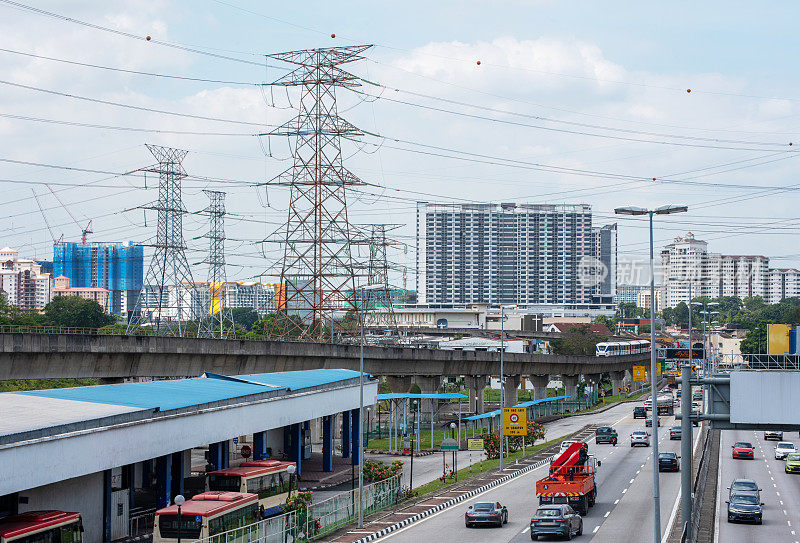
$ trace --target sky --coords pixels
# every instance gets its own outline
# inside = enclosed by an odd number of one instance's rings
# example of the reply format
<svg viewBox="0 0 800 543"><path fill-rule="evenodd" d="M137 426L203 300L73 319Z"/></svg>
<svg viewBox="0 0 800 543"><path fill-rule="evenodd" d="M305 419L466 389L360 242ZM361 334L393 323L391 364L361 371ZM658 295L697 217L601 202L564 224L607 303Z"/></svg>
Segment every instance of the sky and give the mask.
<svg viewBox="0 0 800 543"><path fill-rule="evenodd" d="M53 238L74 242L91 219L90 241L155 241L157 177L140 171L155 163L145 143L187 149L183 184L184 234L195 280L205 280L208 221L204 189L226 191L227 278L272 281L281 268L281 228L287 217L288 189L264 184L292 165L289 139L257 136L293 118L299 101L294 89L260 85L283 77L290 68L265 54L311 48L371 44L363 59L346 67L369 83L336 94L339 114L366 132L359 140L343 142L344 165L369 184L348 193L349 218L353 224L398 223L389 257L396 266L393 282L399 284L405 266L409 289L414 287L415 201L584 203L592 205L595 225L619 222L619 258L640 261L648 256L648 230L644 220L613 216L614 207L686 204L690 212L656 219L656 249L689 231L722 254L763 254L774 267L799 266L796 162L800 75L794 70L800 4L776 1L766 6L742 2L668 3L515 1L253 2L241 0L0 1L0 184L4 217L1 244L18 248L24 257L51 258Z"/></svg>

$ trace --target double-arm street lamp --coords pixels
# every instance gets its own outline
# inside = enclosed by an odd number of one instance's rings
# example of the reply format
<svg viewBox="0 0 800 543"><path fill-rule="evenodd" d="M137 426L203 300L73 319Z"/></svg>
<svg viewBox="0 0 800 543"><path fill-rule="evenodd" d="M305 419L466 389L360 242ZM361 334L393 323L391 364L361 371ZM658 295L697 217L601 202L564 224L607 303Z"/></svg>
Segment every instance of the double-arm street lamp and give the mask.
<svg viewBox="0 0 800 543"><path fill-rule="evenodd" d="M655 327L655 304L656 306L654 280L653 215L664 215L684 212L688 211L688 207L680 205L665 205L652 210L634 206L615 208L615 214L621 215L638 216L649 215L650 259L650 311L651 347L650 356L651 398L653 425L653 489L654 523L654 543L660 543L661 539L660 498L658 462L658 436L657 395ZM691 503L684 505L683 512L685 512L688 504L690 512ZM689 516L684 515L684 523Z"/></svg>

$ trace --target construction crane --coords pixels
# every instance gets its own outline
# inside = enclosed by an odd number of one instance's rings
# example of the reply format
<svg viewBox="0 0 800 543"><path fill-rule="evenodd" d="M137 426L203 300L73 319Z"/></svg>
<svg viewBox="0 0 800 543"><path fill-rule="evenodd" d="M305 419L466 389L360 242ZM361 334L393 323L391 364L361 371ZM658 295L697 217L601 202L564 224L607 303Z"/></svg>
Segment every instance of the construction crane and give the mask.
<svg viewBox="0 0 800 543"><path fill-rule="evenodd" d="M87 239L87 234L93 233L92 226L92 220L89 221L84 228L82 226L72 214L65 204L59 198L56 193L49 185L45 184L45 185L50 191L59 203L65 210L69 215L73 221L81 230L81 243L86 245ZM38 198L37 201L38 204ZM41 211L41 205L40 208Z"/></svg>

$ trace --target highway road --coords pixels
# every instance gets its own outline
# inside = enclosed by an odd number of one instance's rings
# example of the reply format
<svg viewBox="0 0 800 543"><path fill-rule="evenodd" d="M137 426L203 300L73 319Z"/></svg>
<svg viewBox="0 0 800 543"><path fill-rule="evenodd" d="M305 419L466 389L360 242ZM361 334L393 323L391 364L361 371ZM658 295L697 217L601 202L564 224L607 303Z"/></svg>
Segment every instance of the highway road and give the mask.
<svg viewBox="0 0 800 543"><path fill-rule="evenodd" d="M715 537L715 542L723 543L733 541L744 543L753 542L793 542L798 543L800 526L800 474L786 474L784 470L784 461L774 459L774 447L778 442L763 440L763 432L743 431L721 431L720 455ZM735 478L747 478L755 480L762 489L763 515L763 525L757 525L734 523L727 523L727 489ZM731 447L735 441L749 441L755 446L754 460L733 460L731 453ZM785 441L790 441L800 447L800 440L795 432L785 432Z"/></svg>
<svg viewBox="0 0 800 543"><path fill-rule="evenodd" d="M651 448L629 446L629 434L634 430L644 428L644 420L632 418L633 404L625 404L594 417L591 423L614 425L621 438L618 446L596 445L590 440L590 452L603 461L597 475L598 487L597 503L584 518L584 534L580 539L598 542L618 542L622 533L626 542L652 542L652 493ZM393 543L417 543L421 541L458 541L462 543L490 541L529 541L529 521L536 509L535 482L546 474L545 466L491 489L479 496L436 514L384 538L391 538ZM507 506L510 513L509 523L502 528L465 528L463 516L468 505L478 501L498 501ZM666 531L680 488L680 473L661 473L661 486L662 532ZM669 442L667 428L675 423L673 417L662 417L661 450L680 451L680 441Z"/></svg>

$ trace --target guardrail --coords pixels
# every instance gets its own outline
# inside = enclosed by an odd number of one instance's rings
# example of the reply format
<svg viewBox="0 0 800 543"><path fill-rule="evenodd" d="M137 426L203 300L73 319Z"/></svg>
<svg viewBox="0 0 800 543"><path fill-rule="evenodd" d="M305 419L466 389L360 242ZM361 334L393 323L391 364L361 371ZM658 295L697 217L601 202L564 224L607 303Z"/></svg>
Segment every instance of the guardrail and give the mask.
<svg viewBox="0 0 800 543"><path fill-rule="evenodd" d="M726 372L754 370L767 370L800 371L800 355L792 354L733 354L727 353L718 356L710 365L716 371Z"/></svg>
<svg viewBox="0 0 800 543"><path fill-rule="evenodd" d="M149 534L151 534L153 530L155 509L148 509L135 512L131 512L129 520L129 538L132 538Z"/></svg>
<svg viewBox="0 0 800 543"><path fill-rule="evenodd" d="M358 488L317 503L313 503L303 512L294 511L196 541L200 543L288 543L313 541L357 520L359 503L358 496ZM397 504L401 498L401 473L390 478L364 486L364 516Z"/></svg>

